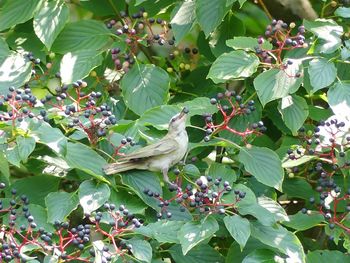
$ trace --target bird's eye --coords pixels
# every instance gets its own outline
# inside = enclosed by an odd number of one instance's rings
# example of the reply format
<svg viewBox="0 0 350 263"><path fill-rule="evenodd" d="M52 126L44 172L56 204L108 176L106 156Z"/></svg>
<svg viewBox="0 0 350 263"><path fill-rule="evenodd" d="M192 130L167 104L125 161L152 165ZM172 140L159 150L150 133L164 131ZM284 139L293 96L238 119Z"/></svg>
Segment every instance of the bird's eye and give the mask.
<svg viewBox="0 0 350 263"><path fill-rule="evenodd" d="M172 118L171 121L171 122L175 122L176 118Z"/></svg>

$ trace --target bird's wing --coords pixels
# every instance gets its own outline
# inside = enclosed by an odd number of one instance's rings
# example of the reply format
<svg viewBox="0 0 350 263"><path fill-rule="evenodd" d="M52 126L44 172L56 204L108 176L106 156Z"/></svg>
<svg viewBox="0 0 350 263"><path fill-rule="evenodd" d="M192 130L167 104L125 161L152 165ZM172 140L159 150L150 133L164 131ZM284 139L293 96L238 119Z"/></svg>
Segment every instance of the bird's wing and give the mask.
<svg viewBox="0 0 350 263"><path fill-rule="evenodd" d="M133 159L145 158L159 155L163 154L167 154L177 149L178 148L178 144L176 140L167 138L164 138L159 141L153 144L146 146L135 151L122 157L117 162L121 162Z"/></svg>

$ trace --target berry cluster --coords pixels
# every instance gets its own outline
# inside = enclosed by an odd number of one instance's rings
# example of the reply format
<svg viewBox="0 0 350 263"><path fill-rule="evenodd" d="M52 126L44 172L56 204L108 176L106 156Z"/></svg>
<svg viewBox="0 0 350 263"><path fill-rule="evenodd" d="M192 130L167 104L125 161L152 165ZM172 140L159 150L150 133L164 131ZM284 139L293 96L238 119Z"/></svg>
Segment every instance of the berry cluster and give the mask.
<svg viewBox="0 0 350 263"><path fill-rule="evenodd" d="M123 137L118 145L113 144L110 137L108 139L113 148L113 157L118 156L122 156L125 155L121 152L120 151L126 147L129 146L134 146L136 144L134 140L130 137L129 136L124 138Z"/></svg>
<svg viewBox="0 0 350 263"><path fill-rule="evenodd" d="M65 121L69 121L67 124L68 128L77 128L83 130L88 137L91 144L96 145L98 138L106 135L108 126L115 125L117 122L116 117L112 114L110 106L104 103L98 106L98 101L102 96L102 92L93 92L95 91L88 92L82 91L87 88L87 82L79 80L72 84L72 89L67 85L63 85L55 89L56 95L49 94L40 101L45 105L49 105L59 115L64 116ZM42 114L46 113L44 110Z"/></svg>
<svg viewBox="0 0 350 263"><path fill-rule="evenodd" d="M97 248L91 248L92 240L91 236L100 233L103 237L103 246L99 252L102 262L110 262L115 256L128 256L131 252L132 246L125 240L120 239L121 233L130 232L133 228L139 228L142 224L142 220L138 219L126 209L124 205L120 205L118 209L114 204L105 203L101 211L95 212L86 219L90 222L76 227L70 227L69 222L54 221L54 232L49 232L37 224L34 217L29 210L29 200L27 196L23 195L18 197L16 189L11 190L12 197L9 202L8 207L4 208L6 202L0 201L0 210L1 214L8 213L8 223L2 225L0 232L0 262L25 262L31 257L36 257L42 254L58 256L61 262L94 262ZM33 251L26 249L28 245L36 247ZM0 183L0 189L4 190L6 187L4 183ZM25 218L26 224L20 224L24 220L19 220L20 216Z"/></svg>
<svg viewBox="0 0 350 263"><path fill-rule="evenodd" d="M161 197L159 193L155 193L148 189L144 189L144 193L159 200L160 211L157 215L158 219L165 218L171 218L172 214L168 210L169 205L173 202L179 206L182 213L188 210L200 215L203 214L212 214L214 213L222 215L226 213L226 210L234 210L237 202L238 202L245 197L246 193L238 190L231 191L233 190L229 182L225 181L223 182L221 177L214 179L210 176L206 176L196 180L195 185L187 184L184 189L176 185L170 185L168 189L172 192L176 191L176 195L167 200ZM229 203L221 199L227 195L231 194L232 191L235 195L234 202ZM174 170L175 175L179 175L180 171L177 169Z"/></svg>
<svg viewBox="0 0 350 263"><path fill-rule="evenodd" d="M302 145L298 145L295 149L290 149L287 151L289 160L296 160L300 158L305 155L313 155L317 157L330 164L338 166L338 158L345 158L345 149L350 147L350 136L344 128L346 124L342 121L339 121L335 118L328 121L320 121L317 127L312 131L306 131L304 127L299 130L300 136L303 141Z"/></svg>
<svg viewBox="0 0 350 263"><path fill-rule="evenodd" d="M142 45L146 44L147 45L157 44L162 46L166 44L171 46L175 44L174 38L171 33L171 25L166 21L160 18L148 18L148 15L144 8L141 8L137 13L129 15L125 11L120 12L120 18L118 22L114 19L107 22L107 27L114 32L118 39L122 38L127 46L127 50L124 55L119 47L111 49L112 58L114 62L116 70L122 70L127 73L131 65L135 62L134 58L140 49L144 51Z"/></svg>
<svg viewBox="0 0 350 263"><path fill-rule="evenodd" d="M167 69L168 73L172 73L175 69L179 71L190 70L191 70L193 62L199 57L197 57L199 50L195 47L191 48L189 47L185 47L181 53L179 49L175 50L169 54L168 68Z"/></svg>
<svg viewBox="0 0 350 263"><path fill-rule="evenodd" d="M38 65L42 62L41 61L39 58L35 58L34 54L32 52L28 52L28 54L26 54L26 56L30 61L36 65Z"/></svg>
<svg viewBox="0 0 350 263"><path fill-rule="evenodd" d="M292 21L289 25L281 20L272 20L271 24L268 25L265 32L265 37L261 36L258 39L258 45L255 49L256 53L262 61L270 66L275 62L279 68L284 69L294 62L288 59L287 63L283 64L282 52L286 50L291 50L297 48L304 48L309 47L305 41L304 32L305 34L305 26L299 26L298 30L296 35L292 35L292 31L297 26ZM263 45L266 40L272 44L273 49L264 49Z"/></svg>
<svg viewBox="0 0 350 263"><path fill-rule="evenodd" d="M40 114L35 112L34 108L38 101L37 96L33 95L29 85L25 84L23 88L15 89L14 87L10 87L7 94L3 95L0 95L0 107L6 110L2 111L0 109L0 121L11 121L14 128L17 122L22 122L26 118L35 118L42 119L45 121L49 121L45 111L40 112Z"/></svg>
<svg viewBox="0 0 350 263"><path fill-rule="evenodd" d="M266 127L264 125L262 121L260 121L257 123L252 123L250 128L247 127L245 131L239 131L234 129L229 126L231 119L240 115L248 115L255 111L255 103L252 99L245 103L240 95L236 95L235 91L228 91L228 90L224 93L218 93L216 98L211 98L210 103L217 106L223 118L223 120L220 124L214 125L212 115L208 114L204 114L203 116L205 119L206 125L205 127L206 131L206 135L203 141L209 141L212 136L221 131L226 130L245 139L248 135L255 134L259 134L266 131Z"/></svg>
<svg viewBox="0 0 350 263"><path fill-rule="evenodd" d="M314 159L298 167L292 167L290 170L290 177L307 175L308 181L314 185L317 192L319 192L319 202L316 203L316 199L312 196L309 201L311 205L316 205L319 213L322 214L329 223L329 228L334 229L336 225L343 229L350 234L350 228L344 225L343 221L350 210L350 203L346 204L346 209L345 213L339 212L339 202L350 202L350 189L342 189L342 187L338 186L334 177L336 175L341 175L342 173L350 170L350 159L346 153L346 149L350 147L350 135L346 130L346 124L342 121L333 118L327 121L320 121L317 127L312 130L306 131L304 127L299 130L303 143L287 151L288 157L291 161L301 160L307 156L313 156ZM304 207L301 212L309 214L312 212ZM344 194L341 192L347 192Z"/></svg>

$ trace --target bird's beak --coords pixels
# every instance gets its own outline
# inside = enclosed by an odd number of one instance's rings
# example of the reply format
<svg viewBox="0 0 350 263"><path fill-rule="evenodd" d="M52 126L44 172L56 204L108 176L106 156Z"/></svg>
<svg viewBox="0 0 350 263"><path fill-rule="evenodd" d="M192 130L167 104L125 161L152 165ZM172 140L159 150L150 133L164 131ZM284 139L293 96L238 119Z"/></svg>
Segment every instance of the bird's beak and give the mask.
<svg viewBox="0 0 350 263"><path fill-rule="evenodd" d="M184 107L180 113L179 118L180 119L182 119L185 115L186 117L186 115L189 111L187 107Z"/></svg>

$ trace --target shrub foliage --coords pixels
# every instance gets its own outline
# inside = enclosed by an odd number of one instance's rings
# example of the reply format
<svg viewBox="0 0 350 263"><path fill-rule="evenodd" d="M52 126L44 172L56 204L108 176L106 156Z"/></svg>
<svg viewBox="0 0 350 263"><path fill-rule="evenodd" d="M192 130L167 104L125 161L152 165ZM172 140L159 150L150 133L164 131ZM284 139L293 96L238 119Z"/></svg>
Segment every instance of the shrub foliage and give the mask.
<svg viewBox="0 0 350 263"><path fill-rule="evenodd" d="M182 1L160 0L6 0L0 2L0 180L1 199L0 262L7 262L238 262L349 262L350 238L350 181L350 78L349 1L315 1L313 6L320 18L313 20L284 21L271 17L263 1L229 0L194 0ZM124 155L162 138L166 133L170 118L180 112L185 106L188 110L187 129L190 143L185 158L168 172L172 185L165 183L160 173L143 170L133 170L108 176L103 171L103 167Z"/></svg>

